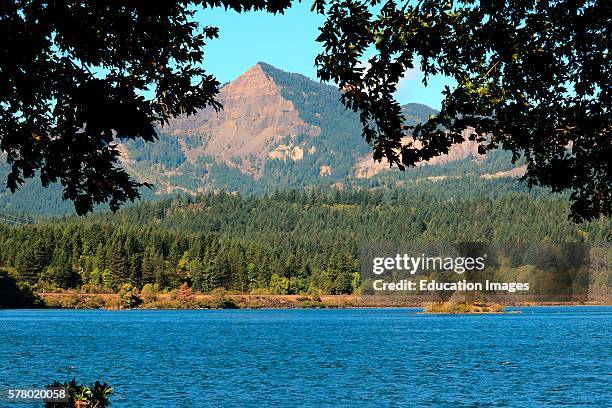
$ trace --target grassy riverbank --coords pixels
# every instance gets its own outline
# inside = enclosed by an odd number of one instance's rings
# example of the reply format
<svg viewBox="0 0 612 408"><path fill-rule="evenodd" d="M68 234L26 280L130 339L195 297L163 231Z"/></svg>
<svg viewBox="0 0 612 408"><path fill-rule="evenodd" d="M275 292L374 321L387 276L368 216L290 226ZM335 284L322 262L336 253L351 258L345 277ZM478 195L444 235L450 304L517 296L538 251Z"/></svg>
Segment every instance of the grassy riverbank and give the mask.
<svg viewBox="0 0 612 408"><path fill-rule="evenodd" d="M484 303L480 302L468 303L446 302L434 302L424 305L424 313L429 314L494 314L505 313L504 305L497 303Z"/></svg>
<svg viewBox="0 0 612 408"><path fill-rule="evenodd" d="M497 313L502 311L504 307L511 306L592 305L601 305L601 302L530 302L476 303L467 305L459 303L429 302L413 297L391 297L360 295L325 295L319 296L297 295L273 295L229 294L222 292L211 294L194 294L185 299L169 293L158 294L152 297L144 296L138 304L133 307L127 307L119 294L88 294L64 292L62 293L43 293L39 294L46 308L90 309L108 309L113 310L133 308L144 309L193 309L268 308L290 309L297 308L378 308L423 307L427 313Z"/></svg>

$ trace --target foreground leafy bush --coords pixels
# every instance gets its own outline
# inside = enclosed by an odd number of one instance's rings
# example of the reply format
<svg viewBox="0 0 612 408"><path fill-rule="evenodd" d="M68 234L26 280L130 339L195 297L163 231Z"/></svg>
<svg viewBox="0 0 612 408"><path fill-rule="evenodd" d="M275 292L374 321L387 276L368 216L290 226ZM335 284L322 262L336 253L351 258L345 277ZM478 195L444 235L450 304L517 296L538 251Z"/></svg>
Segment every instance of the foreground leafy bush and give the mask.
<svg viewBox="0 0 612 408"><path fill-rule="evenodd" d="M109 399L114 393L113 389L106 383L101 383L97 381L93 384L89 385L78 384L75 379L62 383L55 381L46 387L65 388L69 394L69 402L45 402L45 408L104 408L108 407L112 404Z"/></svg>

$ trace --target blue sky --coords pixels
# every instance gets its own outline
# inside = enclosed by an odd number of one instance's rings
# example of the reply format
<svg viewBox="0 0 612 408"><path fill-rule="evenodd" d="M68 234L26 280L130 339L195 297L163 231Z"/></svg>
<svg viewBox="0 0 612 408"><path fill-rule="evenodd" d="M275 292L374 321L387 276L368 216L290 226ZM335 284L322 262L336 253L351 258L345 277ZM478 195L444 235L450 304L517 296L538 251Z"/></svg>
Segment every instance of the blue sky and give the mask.
<svg viewBox="0 0 612 408"><path fill-rule="evenodd" d="M314 59L321 49L320 44L316 42L319 26L324 22L324 17L310 11L310 1L297 3L283 15L274 15L263 12L238 13L220 8L201 10L196 17L201 24L217 26L220 30L219 38L209 42L206 47L205 68L222 83L232 80L260 61L266 62L286 71L300 73L316 80L316 70L314 64ZM451 83L446 77L432 77L426 89L422 84L422 74L417 69L406 73L399 86L397 97L401 103L416 102L425 104L439 109L444 85Z"/></svg>

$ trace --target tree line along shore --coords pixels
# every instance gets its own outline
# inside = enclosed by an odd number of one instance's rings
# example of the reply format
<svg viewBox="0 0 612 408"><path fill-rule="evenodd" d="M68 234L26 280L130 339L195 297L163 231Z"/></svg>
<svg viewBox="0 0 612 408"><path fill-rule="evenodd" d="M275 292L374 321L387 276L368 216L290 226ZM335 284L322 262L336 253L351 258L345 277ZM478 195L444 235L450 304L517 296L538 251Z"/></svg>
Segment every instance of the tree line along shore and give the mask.
<svg viewBox="0 0 612 408"><path fill-rule="evenodd" d="M395 242L508 242L512 243L585 242L595 247L607 245L612 226L606 217L589 223L576 224L567 219L568 205L564 198L503 192L495 199L484 198L476 189L463 188L461 198L414 192L409 189L389 191L287 191L259 197L221 193L189 196L139 204L114 214L103 212L86 217L45 218L31 225L12 226L0 225L0 270L2 298L17 304L27 304L28 294L72 291L81 294L120 293L127 285L141 294L153 292L163 301L175 301L172 295L186 285L198 299L206 300L215 293L296 296L314 304L329 295L369 295L370 282L361 274L360 251L369 242L388 240ZM513 280L522 275L545 277L556 265L548 259L532 261L507 255L499 258L493 272L502 280ZM604 294L609 292L604 275L594 287ZM77 299L95 299L103 297L77 295ZM265 305L281 298L270 297Z"/></svg>

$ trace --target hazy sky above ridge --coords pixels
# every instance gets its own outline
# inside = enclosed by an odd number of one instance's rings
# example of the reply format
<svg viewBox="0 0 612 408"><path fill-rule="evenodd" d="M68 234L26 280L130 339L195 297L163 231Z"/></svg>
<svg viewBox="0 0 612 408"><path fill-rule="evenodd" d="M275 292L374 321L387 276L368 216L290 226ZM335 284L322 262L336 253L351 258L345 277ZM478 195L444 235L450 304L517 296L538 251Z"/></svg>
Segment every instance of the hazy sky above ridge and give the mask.
<svg viewBox="0 0 612 408"><path fill-rule="evenodd" d="M296 4L283 15L274 15L264 12L238 13L221 9L209 9L199 12L196 17L201 24L217 26L220 30L219 38L209 42L206 47L205 66L210 74L214 74L221 83L232 80L260 61L266 62L276 67L289 72L298 72L317 81L314 59L321 50L321 45L315 41L319 33L318 27L324 23L324 17L310 11L310 1ZM399 85L397 96L401 103L417 102L439 109L444 85L453 83L448 79L438 76L431 78L426 89L421 83L422 75L418 69L408 71Z"/></svg>

